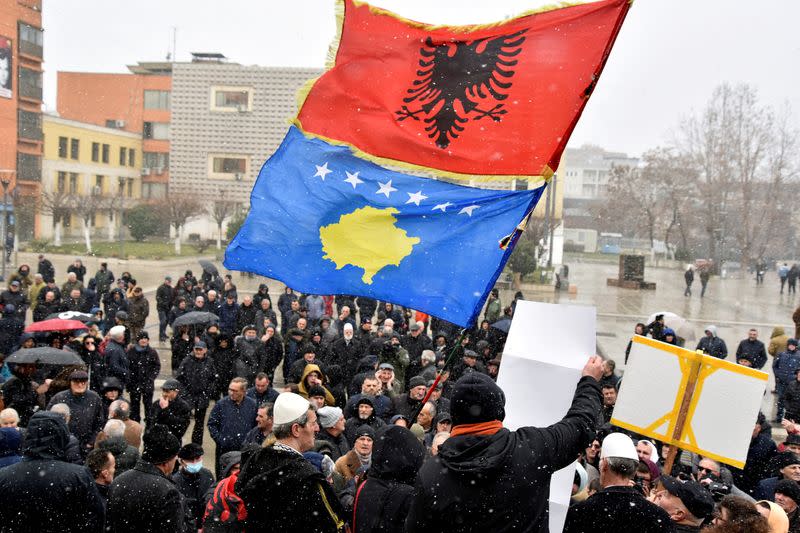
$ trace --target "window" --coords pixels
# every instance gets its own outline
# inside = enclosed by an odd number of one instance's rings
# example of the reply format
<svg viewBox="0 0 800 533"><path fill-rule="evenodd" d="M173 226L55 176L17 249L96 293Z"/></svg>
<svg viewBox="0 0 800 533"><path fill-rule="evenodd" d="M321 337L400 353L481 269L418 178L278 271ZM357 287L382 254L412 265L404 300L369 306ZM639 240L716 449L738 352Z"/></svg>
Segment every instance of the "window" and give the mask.
<svg viewBox="0 0 800 533"><path fill-rule="evenodd" d="M99 143L93 141L92 145L92 149L91 160L94 162L99 162L99 157L100 147Z"/></svg>
<svg viewBox="0 0 800 533"><path fill-rule="evenodd" d="M133 194L133 186L134 180L129 178L127 181L127 196L132 198Z"/></svg>
<svg viewBox="0 0 800 533"><path fill-rule="evenodd" d="M110 146L107 144L103 144L102 147L102 162L105 163L109 163L110 159Z"/></svg>
<svg viewBox="0 0 800 533"><path fill-rule="evenodd" d="M39 58L43 58L43 31L40 29L21 22L18 23L19 38L19 52L23 54L30 55Z"/></svg>
<svg viewBox="0 0 800 533"><path fill-rule="evenodd" d="M144 90L144 109L155 109L168 110L170 107L170 91L154 90Z"/></svg>
<svg viewBox="0 0 800 533"><path fill-rule="evenodd" d="M230 174L237 173L244 173L246 169L246 160L243 158L219 157L215 157L213 161L213 172L216 173Z"/></svg>
<svg viewBox="0 0 800 533"><path fill-rule="evenodd" d="M19 92L20 96L41 101L42 99L42 73L37 71L31 70L23 67L19 67Z"/></svg>
<svg viewBox="0 0 800 533"><path fill-rule="evenodd" d="M67 173L59 170L57 177L57 192L63 194L66 189L66 177Z"/></svg>
<svg viewBox="0 0 800 533"><path fill-rule="evenodd" d="M30 181L41 181L41 156L19 152L17 154L17 178L21 180Z"/></svg>
<svg viewBox="0 0 800 533"><path fill-rule="evenodd" d="M211 109L219 111L251 111L251 104L252 88L246 87L213 87L211 90Z"/></svg>
<svg viewBox="0 0 800 533"><path fill-rule="evenodd" d="M18 136L23 139L36 140L43 140L41 114L19 109L18 112Z"/></svg>
<svg viewBox="0 0 800 533"><path fill-rule="evenodd" d="M73 195L77 194L78 186L78 174L76 173L70 173L69 178L69 193Z"/></svg>
<svg viewBox="0 0 800 533"><path fill-rule="evenodd" d="M104 194L104 176L102 175L96 175L95 183L95 187L99 192L101 195Z"/></svg>
<svg viewBox="0 0 800 533"><path fill-rule="evenodd" d="M143 159L142 166L145 168L155 169L156 168L168 168L169 164L169 152L143 152Z"/></svg>
<svg viewBox="0 0 800 533"><path fill-rule="evenodd" d="M68 138L66 137L60 136L58 140L58 158L67 158L68 152Z"/></svg>
<svg viewBox="0 0 800 533"><path fill-rule="evenodd" d="M127 161L127 151L126 147L120 147L119 152L119 165L121 166L125 166Z"/></svg>
<svg viewBox="0 0 800 533"><path fill-rule="evenodd" d="M133 167L135 166L135 149L131 148L128 151L128 166Z"/></svg>
<svg viewBox="0 0 800 533"><path fill-rule="evenodd" d="M74 160L79 160L79 139L72 138L70 141L70 158Z"/></svg>
<svg viewBox="0 0 800 533"><path fill-rule="evenodd" d="M143 135L144 139L169 139L169 123L155 122L144 122Z"/></svg>

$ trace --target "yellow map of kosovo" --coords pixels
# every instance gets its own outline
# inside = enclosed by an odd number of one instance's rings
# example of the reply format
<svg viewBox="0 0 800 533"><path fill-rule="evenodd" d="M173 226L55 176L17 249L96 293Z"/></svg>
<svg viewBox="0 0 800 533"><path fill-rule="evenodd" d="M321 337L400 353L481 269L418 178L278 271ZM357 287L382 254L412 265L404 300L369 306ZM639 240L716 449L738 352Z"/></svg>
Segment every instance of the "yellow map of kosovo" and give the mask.
<svg viewBox="0 0 800 533"><path fill-rule="evenodd" d="M371 284L375 275L386 266L399 266L400 262L412 252L413 246L422 242L418 237L409 237L406 231L394 225L397 221L394 215L400 212L394 208L378 209L367 205L343 216L336 222L320 228L320 236L325 259L335 262L337 271L348 264L363 269L362 281L366 284Z"/></svg>

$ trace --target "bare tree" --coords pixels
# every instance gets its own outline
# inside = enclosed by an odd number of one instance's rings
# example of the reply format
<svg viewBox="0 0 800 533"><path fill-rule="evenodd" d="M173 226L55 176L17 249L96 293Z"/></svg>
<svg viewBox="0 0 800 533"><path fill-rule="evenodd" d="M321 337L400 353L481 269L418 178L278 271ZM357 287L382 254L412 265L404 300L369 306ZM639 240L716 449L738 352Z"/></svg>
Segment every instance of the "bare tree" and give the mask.
<svg viewBox="0 0 800 533"><path fill-rule="evenodd" d="M221 249L222 229L224 221L234 214L236 207L236 203L227 198L227 191L221 190L219 194L219 198L213 202L208 206L208 213L216 223L218 231L217 235L216 246L218 250Z"/></svg>
<svg viewBox="0 0 800 533"><path fill-rule="evenodd" d="M87 253L92 253L91 232L91 228L94 222L96 215L106 209L108 199L94 192L87 196L72 196L71 199L72 210L77 214L82 221L85 244Z"/></svg>
<svg viewBox="0 0 800 533"><path fill-rule="evenodd" d="M199 200L192 196L173 193L157 204L163 211L172 228L175 230L175 254L181 255L181 248L182 230L188 220L193 217L198 216L203 213L203 207Z"/></svg>
<svg viewBox="0 0 800 533"><path fill-rule="evenodd" d="M63 220L70 214L72 203L72 199L70 195L64 191L47 191L42 193L37 207L41 213L52 217L54 233L53 239L53 243L56 247L61 245Z"/></svg>

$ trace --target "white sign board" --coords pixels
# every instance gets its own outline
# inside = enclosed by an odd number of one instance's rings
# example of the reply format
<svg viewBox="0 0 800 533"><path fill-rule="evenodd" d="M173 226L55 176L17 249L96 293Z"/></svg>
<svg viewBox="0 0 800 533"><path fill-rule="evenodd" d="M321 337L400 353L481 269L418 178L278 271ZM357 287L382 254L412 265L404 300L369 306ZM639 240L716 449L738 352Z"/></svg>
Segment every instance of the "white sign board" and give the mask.
<svg viewBox="0 0 800 533"><path fill-rule="evenodd" d="M641 336L635 336L633 340L631 351L611 422L612 424L677 446L739 468L744 467L755 421L761 405L767 382L767 373ZM673 439L680 409L690 380L694 380L695 384L680 440Z"/></svg>
<svg viewBox="0 0 800 533"><path fill-rule="evenodd" d="M562 420L571 405L581 372L589 357L595 354L596 311L595 307L549 304L519 300L517 304L503 355L498 384L506 394L506 415L504 426L511 430L527 426L545 427ZM562 532L569 503L575 468L573 464L555 473L551 479L549 527L551 532Z"/></svg>

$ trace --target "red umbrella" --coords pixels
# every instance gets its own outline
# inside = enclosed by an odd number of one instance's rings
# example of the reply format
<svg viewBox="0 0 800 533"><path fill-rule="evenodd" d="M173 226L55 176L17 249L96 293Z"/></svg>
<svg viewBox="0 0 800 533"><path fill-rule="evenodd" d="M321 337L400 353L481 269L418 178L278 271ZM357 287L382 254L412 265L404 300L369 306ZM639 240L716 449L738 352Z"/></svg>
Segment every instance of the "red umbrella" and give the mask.
<svg viewBox="0 0 800 533"><path fill-rule="evenodd" d="M25 332L37 332L58 331L82 329L87 329L87 326L78 320L69 320L56 318L32 323L32 324L25 328Z"/></svg>

